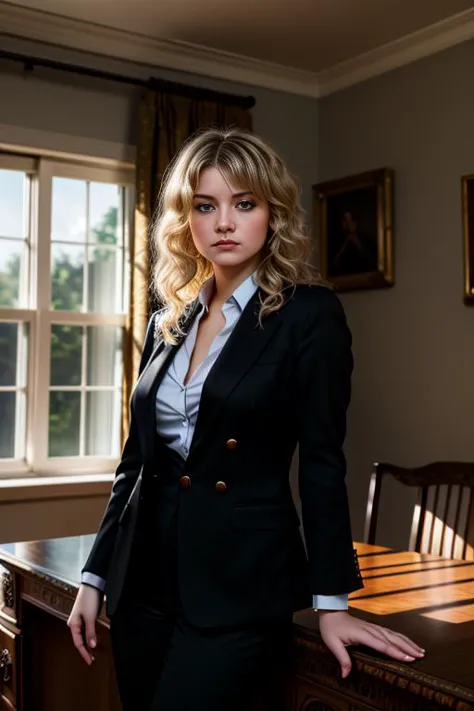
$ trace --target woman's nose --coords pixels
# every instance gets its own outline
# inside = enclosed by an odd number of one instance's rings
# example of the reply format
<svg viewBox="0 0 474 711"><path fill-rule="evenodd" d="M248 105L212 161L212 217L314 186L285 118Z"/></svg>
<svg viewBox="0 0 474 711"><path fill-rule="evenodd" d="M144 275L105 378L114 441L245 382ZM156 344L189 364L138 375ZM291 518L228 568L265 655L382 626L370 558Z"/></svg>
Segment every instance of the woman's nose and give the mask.
<svg viewBox="0 0 474 711"><path fill-rule="evenodd" d="M235 230L235 224L230 213L228 209L222 209L217 212L216 227L216 231L221 232L230 232Z"/></svg>

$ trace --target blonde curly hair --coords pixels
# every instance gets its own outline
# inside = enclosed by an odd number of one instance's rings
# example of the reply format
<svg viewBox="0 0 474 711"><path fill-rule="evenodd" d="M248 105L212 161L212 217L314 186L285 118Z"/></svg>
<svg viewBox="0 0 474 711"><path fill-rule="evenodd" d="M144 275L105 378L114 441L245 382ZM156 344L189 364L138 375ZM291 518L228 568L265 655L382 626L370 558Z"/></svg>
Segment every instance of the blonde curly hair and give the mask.
<svg viewBox="0 0 474 711"><path fill-rule="evenodd" d="M159 326L166 343L175 343L182 333L180 321L196 298L203 284L213 273L212 264L199 253L194 244L190 227L190 219L193 197L203 170L210 167L216 167L229 182L252 193L269 204L269 225L268 236L261 252L261 259L255 274L255 280L261 291L259 318L260 326L265 316L280 309L285 300L283 289L299 283L322 284L323 280L310 261L310 242L305 227L304 213L301 206L299 185L275 150L259 137L245 130L234 128L208 128L193 135L185 144L167 169L160 193L157 213L152 232L152 253L154 263L151 288L153 295L165 305L159 316Z"/></svg>

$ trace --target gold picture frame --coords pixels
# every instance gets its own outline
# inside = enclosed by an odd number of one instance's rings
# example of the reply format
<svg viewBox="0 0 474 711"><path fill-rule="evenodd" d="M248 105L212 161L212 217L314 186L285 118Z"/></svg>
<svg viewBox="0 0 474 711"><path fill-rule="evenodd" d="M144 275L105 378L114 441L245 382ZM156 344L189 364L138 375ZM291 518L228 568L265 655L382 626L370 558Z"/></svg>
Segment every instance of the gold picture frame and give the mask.
<svg viewBox="0 0 474 711"><path fill-rule="evenodd" d="M335 180L313 185L314 224L319 250L319 266L322 277L331 283L340 291L389 287L394 284L393 203L394 170L388 168L382 168Z"/></svg>
<svg viewBox="0 0 474 711"><path fill-rule="evenodd" d="M467 175L462 177L462 205L464 260L464 303L467 305L474 305L474 175Z"/></svg>

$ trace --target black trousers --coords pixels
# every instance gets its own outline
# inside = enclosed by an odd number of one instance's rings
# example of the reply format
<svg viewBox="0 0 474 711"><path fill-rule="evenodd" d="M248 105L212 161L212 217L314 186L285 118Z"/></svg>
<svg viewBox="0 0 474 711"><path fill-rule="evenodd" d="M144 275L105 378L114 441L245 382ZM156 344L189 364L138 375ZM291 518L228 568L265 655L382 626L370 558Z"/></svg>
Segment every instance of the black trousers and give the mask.
<svg viewBox="0 0 474 711"><path fill-rule="evenodd" d="M130 563L120 604L110 623L115 669L123 711L254 711L257 698L271 696L270 711L284 711L283 682L289 671L292 628L292 618L263 619L247 624L200 629L190 624L182 609L176 570L177 548L176 523L180 477L183 471L184 461L179 455L158 443L161 475L156 479L143 482L143 496Z"/></svg>

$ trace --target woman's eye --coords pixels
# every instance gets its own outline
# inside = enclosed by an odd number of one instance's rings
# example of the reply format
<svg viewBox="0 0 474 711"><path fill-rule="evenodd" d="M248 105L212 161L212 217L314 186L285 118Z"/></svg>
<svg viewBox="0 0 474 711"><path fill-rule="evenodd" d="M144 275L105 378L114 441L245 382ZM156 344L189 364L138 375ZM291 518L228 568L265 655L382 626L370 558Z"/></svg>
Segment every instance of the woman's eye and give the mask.
<svg viewBox="0 0 474 711"><path fill-rule="evenodd" d="M206 203L202 203L198 205L197 204L196 209L200 212L209 212L211 211L213 207L211 204Z"/></svg>
<svg viewBox="0 0 474 711"><path fill-rule="evenodd" d="M255 207L255 203L253 201L249 200L243 200L238 203L238 204L241 208L244 211L248 211Z"/></svg>

